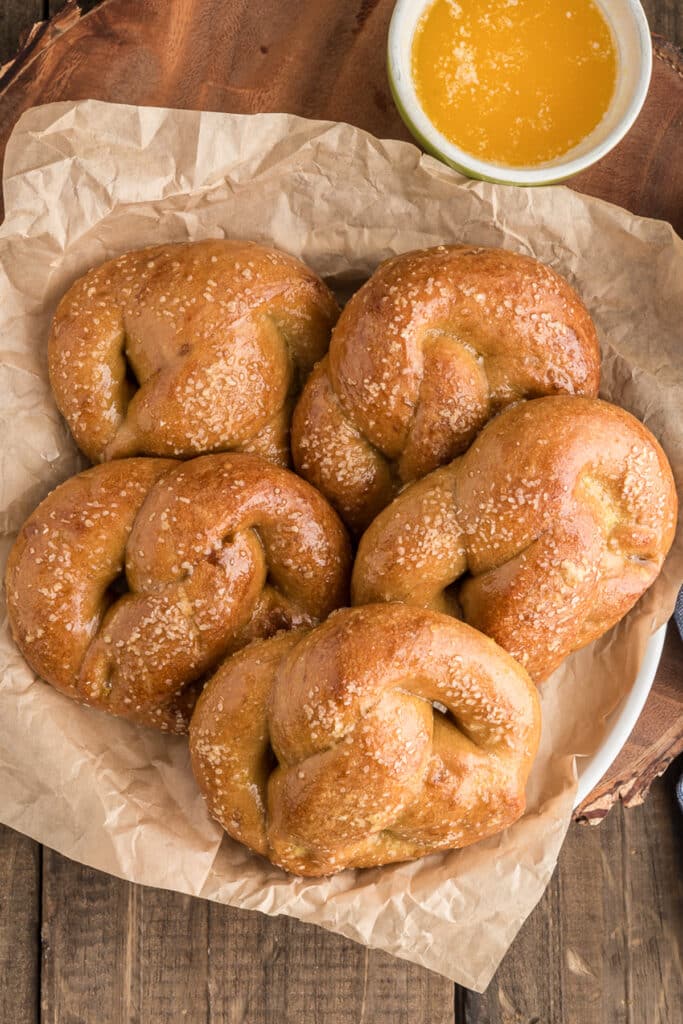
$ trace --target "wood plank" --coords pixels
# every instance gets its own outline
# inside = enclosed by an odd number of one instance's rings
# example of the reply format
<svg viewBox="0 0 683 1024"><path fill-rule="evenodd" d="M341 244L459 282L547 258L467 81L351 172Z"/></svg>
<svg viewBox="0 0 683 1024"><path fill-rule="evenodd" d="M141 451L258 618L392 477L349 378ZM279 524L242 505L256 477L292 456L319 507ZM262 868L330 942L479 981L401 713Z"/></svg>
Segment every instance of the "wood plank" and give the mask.
<svg viewBox="0 0 683 1024"><path fill-rule="evenodd" d="M125 888L128 896L128 934L124 972L113 980L124 992L130 1020L142 1024L153 1022L160 1024L205 1024L210 1020L210 1003L208 987L208 907L204 901L180 894L127 884Z"/></svg>
<svg viewBox="0 0 683 1024"><path fill-rule="evenodd" d="M44 9L43 0L3 0L0 4L0 65L11 58L17 51L34 23L42 19Z"/></svg>
<svg viewBox="0 0 683 1024"><path fill-rule="evenodd" d="M656 788L652 799L645 804L640 815L623 811L624 827L622 856L625 867L626 948L628 955L628 983L625 994L629 1022L651 1021L655 1024L672 1024L681 1018L683 1006L683 889L681 885L681 855L683 851L683 818L675 799L674 786L683 769L680 759L668 774L665 784Z"/></svg>
<svg viewBox="0 0 683 1024"><path fill-rule="evenodd" d="M129 924L128 916L131 886L111 877L76 864L44 847L43 862L43 950L41 980L41 1024L60 1024L98 1020L114 1022L128 1020L128 989L117 984L127 970L133 971L137 965L126 961Z"/></svg>
<svg viewBox="0 0 683 1024"><path fill-rule="evenodd" d="M47 16L52 17L62 9L69 0L46 0ZM84 13L94 8L102 0L78 0L78 5ZM655 0L656 4L662 0Z"/></svg>
<svg viewBox="0 0 683 1024"><path fill-rule="evenodd" d="M249 1024L296 1024L313 1018L331 1024L411 1024L423 1020L435 1024L453 1024L454 988L448 981L424 970L318 929L286 918L273 919L167 892L132 885L83 867L46 850L44 876L42 1023L47 1024L100 1020L138 1024L230 1024L249 1020Z"/></svg>
<svg viewBox="0 0 683 1024"><path fill-rule="evenodd" d="M644 106L633 126L622 141L601 160L571 180L571 186L579 191L608 200L640 215L669 221L678 233L683 234L683 168L678 153L667 153L668 143L679 138L681 121L683 117L683 54L673 45L657 35L653 39L653 76Z"/></svg>
<svg viewBox="0 0 683 1024"><path fill-rule="evenodd" d="M683 764L679 759L663 779L654 784L648 801L639 808L625 809L619 804L597 829L572 826L560 856L558 868L539 906L526 922L484 996L468 993L464 1001L467 1024L545 1024L557 1022L596 1024L675 1024L683 1002L683 977L680 954L683 937L683 896L680 885L680 858L683 845L683 818L674 802L673 789Z"/></svg>
<svg viewBox="0 0 683 1024"><path fill-rule="evenodd" d="M683 47L683 4L678 0L640 0L646 13L651 30L658 33L679 47Z"/></svg>
<svg viewBox="0 0 683 1024"><path fill-rule="evenodd" d="M0 826L0 1021L15 1024L39 1024L38 985L40 962L40 896L41 848L37 843L4 826Z"/></svg>
<svg viewBox="0 0 683 1024"><path fill-rule="evenodd" d="M683 47L683 4L678 0L641 0L647 16L651 31L658 33L678 46ZM15 19L20 16L25 18L24 11L30 5L24 0L3 0L9 7L4 19L11 24L12 20L11 12L13 9ZM52 16L64 6L67 0L49 0L49 15ZM79 0L79 6L84 10L91 10L101 0ZM33 6L42 7L42 0L33 0ZM365 7L369 13L373 3L365 3L361 8Z"/></svg>
<svg viewBox="0 0 683 1024"><path fill-rule="evenodd" d="M444 978L381 952L369 950L339 936L287 918L272 918L211 904L210 911L210 968L209 973L210 1023L299 1024L309 1021L323 1021L327 1024L415 1024L423 1021L432 1024L454 1024L454 986Z"/></svg>
<svg viewBox="0 0 683 1024"><path fill-rule="evenodd" d="M137 1024L172 1022L193 1024L206 1023L207 904L180 894L136 886L75 863L45 849L43 880L43 954L41 1003L42 1011L41 1024L60 1024L101 1021Z"/></svg>
<svg viewBox="0 0 683 1024"><path fill-rule="evenodd" d="M641 0L647 16L651 31L659 34L679 47L683 47L683 4L678 0ZM46 4L41 0L33 0L33 6L38 7L48 8L50 17L56 14L65 4L68 0L51 0ZM18 11L25 20L24 12L28 4L23 0L4 0L9 4L9 8L14 10L16 19ZM91 10L101 0L79 0L79 5L83 11ZM365 6L367 16L374 4L370 3L361 4L361 12ZM11 15L8 11L6 19L10 24L12 20Z"/></svg>
<svg viewBox="0 0 683 1024"><path fill-rule="evenodd" d="M641 0L646 13L651 30L678 46L683 48L683 4L678 0ZM4 0L6 9L0 16L0 63L8 59L17 50L17 32L30 26L29 16L26 12L29 8L40 9L45 8L42 0ZM47 4L50 16L56 14L68 0L50 0ZM101 0L79 0L79 5L84 11L91 10ZM32 20L36 20L45 14L36 13ZM3 36L2 29L3 24L9 27L5 30L7 35ZM373 5L366 2L365 6L369 12Z"/></svg>

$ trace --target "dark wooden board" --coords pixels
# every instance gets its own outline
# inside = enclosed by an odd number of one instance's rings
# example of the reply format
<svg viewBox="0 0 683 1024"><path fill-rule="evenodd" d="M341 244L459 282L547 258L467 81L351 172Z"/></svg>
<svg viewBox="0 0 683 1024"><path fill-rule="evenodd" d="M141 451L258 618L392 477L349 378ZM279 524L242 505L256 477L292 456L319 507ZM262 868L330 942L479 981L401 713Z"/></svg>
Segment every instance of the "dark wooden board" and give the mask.
<svg viewBox="0 0 683 1024"><path fill-rule="evenodd" d="M683 4L678 0L641 0L641 4L645 10L651 29L673 44L683 48ZM61 4L65 0L59 0Z"/></svg>
<svg viewBox="0 0 683 1024"><path fill-rule="evenodd" d="M646 804L631 810L617 806L598 829L571 828L561 852L556 872L537 909L527 920L484 996L469 993L465 998L466 1021L473 1024L678 1024L683 1006L683 975L680 964L680 950L683 937L683 891L680 885L683 851L681 816L673 801L673 783L678 774L672 771L665 781L656 783Z"/></svg>
<svg viewBox="0 0 683 1024"><path fill-rule="evenodd" d="M39 960L39 935L41 911L41 847L26 837L9 829L0 827L0 1023L9 1024L34 1024L38 1014L40 965Z"/></svg>
<svg viewBox="0 0 683 1024"><path fill-rule="evenodd" d="M208 1021L247 1024L285 1024L299 1022L387 1024L453 1024L453 984L427 971L288 918L270 918L209 903L175 893L135 886L85 867L45 850L41 1024L63 1024L82 1020L86 1024L204 1024Z"/></svg>
<svg viewBox="0 0 683 1024"><path fill-rule="evenodd" d="M625 138L608 156L572 181L572 186L585 193L608 200L639 214L670 221L679 234L683 234L683 161L681 157L681 139L683 131L683 55L680 50L660 37L654 36L654 70L648 97L639 118Z"/></svg>

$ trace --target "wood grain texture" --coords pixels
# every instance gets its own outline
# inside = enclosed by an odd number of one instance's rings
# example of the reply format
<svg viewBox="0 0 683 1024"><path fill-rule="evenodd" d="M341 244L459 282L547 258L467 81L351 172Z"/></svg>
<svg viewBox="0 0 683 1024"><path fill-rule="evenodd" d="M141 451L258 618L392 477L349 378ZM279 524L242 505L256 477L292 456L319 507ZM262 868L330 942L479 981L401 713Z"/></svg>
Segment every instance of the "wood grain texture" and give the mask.
<svg viewBox="0 0 683 1024"><path fill-rule="evenodd" d="M134 964L127 961L129 906L135 895L134 886L122 886L118 880L99 872L91 872L83 866L74 864L44 847L43 862L41 984L40 988L41 1024L90 1023L90 1020L123 1021L128 1019ZM128 973L126 984L120 984L120 978Z"/></svg>
<svg viewBox="0 0 683 1024"><path fill-rule="evenodd" d="M124 1024L291 1024L317 1020L335 1024L414 1024L418 1021L443 1024L453 1023L453 984L425 970L287 918L270 918L168 892L135 886L70 861L46 849L44 871L41 1024L93 1023Z"/></svg>
<svg viewBox="0 0 683 1024"><path fill-rule="evenodd" d="M377 951L369 950L341 937L287 918L270 918L212 904L209 910L210 948L209 989L213 1021L258 1024L328 1021L343 1024L410 1024L426 1020L433 1024L450 1024L453 1020L453 985L446 980L425 970ZM238 978L244 981L239 992L225 980Z"/></svg>
<svg viewBox="0 0 683 1024"><path fill-rule="evenodd" d="M680 158L680 141L683 128L683 61L680 51L661 37L654 36L654 72L646 103L633 128L616 148L602 160L572 180L572 186L587 194L607 199L639 214L670 221L679 234L683 234L683 163Z"/></svg>
<svg viewBox="0 0 683 1024"><path fill-rule="evenodd" d="M39 21L46 16L45 6L43 0L3 0L0 4L0 65L7 60L20 48L34 23Z"/></svg>
<svg viewBox="0 0 683 1024"><path fill-rule="evenodd" d="M208 962L207 903L182 895L133 885L75 863L45 849L43 895L41 1001L41 1023L60 1024L73 1021L129 1022L143 1024L149 1021L206 1021L207 966ZM201 1016L194 1012L201 1005Z"/></svg>
<svg viewBox="0 0 683 1024"><path fill-rule="evenodd" d="M673 804L673 785L681 766L676 764L666 778L654 784L649 800L639 809L616 808L599 830L570 828L552 882L534 913L529 917L484 996L469 993L464 1000L467 1024L663 1024L676 1024L683 1001L683 974L681 970L681 941L683 937L683 897L678 882L670 889L668 881L680 876L683 847L682 815Z"/></svg>
<svg viewBox="0 0 683 1024"><path fill-rule="evenodd" d="M660 35L678 47L683 47L683 4L678 0L641 0L652 31ZM4 0L7 10L5 21L13 31L13 23L27 19L26 9L32 6L44 8L42 14L35 15L35 20L40 17L52 16L64 7L67 0L34 0L33 6L25 0ZM84 12L98 5L100 0L79 0L79 5ZM10 58L17 46L8 47L4 54L0 48L0 62ZM365 3L366 9L371 7L372 3Z"/></svg>
<svg viewBox="0 0 683 1024"><path fill-rule="evenodd" d="M680 0L640 0L645 10L651 30L657 33L676 46L683 47L683 5Z"/></svg>
<svg viewBox="0 0 683 1024"><path fill-rule="evenodd" d="M45 9L44 17L52 17L62 9L69 0L43 0ZM97 6L100 0L78 0L78 4L81 10L85 13Z"/></svg>
<svg viewBox="0 0 683 1024"><path fill-rule="evenodd" d="M39 987L40 953L41 847L30 839L0 825L0 1022L10 1024L37 1024L39 1017L38 993Z"/></svg>
<svg viewBox="0 0 683 1024"><path fill-rule="evenodd" d="M66 4L68 0L4 0L0 12L0 65L11 58L19 47L22 35L28 31L33 23L58 13ZM678 0L641 0L647 15L651 30L678 47L683 47L683 4ZM102 0L79 0L79 6L84 12L93 9ZM363 17L362 8L369 9L373 3L367 3L359 6L359 11Z"/></svg>

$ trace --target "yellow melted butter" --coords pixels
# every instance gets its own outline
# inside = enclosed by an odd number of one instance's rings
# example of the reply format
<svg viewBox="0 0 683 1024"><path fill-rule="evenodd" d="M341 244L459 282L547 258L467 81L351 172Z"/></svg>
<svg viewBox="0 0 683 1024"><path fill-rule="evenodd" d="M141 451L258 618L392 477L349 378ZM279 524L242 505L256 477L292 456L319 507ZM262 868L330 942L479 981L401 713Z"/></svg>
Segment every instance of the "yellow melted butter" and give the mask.
<svg viewBox="0 0 683 1024"><path fill-rule="evenodd" d="M615 90L617 63L615 43L605 17L592 0L435 0L418 21L412 45L412 72L418 98L427 117L447 139L482 160L518 167L538 165L563 155L588 136L605 115Z"/></svg>

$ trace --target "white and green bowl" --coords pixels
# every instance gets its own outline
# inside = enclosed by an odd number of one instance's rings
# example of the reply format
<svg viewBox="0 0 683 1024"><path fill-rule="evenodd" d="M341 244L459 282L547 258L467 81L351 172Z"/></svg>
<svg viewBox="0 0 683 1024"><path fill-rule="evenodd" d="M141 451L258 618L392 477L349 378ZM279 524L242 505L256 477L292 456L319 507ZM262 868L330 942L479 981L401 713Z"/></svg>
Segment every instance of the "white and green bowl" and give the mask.
<svg viewBox="0 0 683 1024"><path fill-rule="evenodd" d="M418 100L411 72L412 44L418 20L433 0L398 0L391 19L388 38L388 73L391 90L399 112L409 130L424 149L468 176L500 183L519 185L542 185L564 180L594 164L616 146L632 126L643 105L648 90L652 69L651 39L645 14L639 0L595 0L610 25L617 48L617 81L614 95L604 118L584 140L565 154L551 161L527 167L514 167L481 160L449 141L430 121Z"/></svg>

